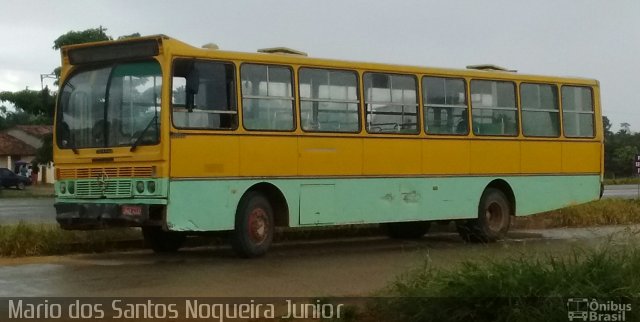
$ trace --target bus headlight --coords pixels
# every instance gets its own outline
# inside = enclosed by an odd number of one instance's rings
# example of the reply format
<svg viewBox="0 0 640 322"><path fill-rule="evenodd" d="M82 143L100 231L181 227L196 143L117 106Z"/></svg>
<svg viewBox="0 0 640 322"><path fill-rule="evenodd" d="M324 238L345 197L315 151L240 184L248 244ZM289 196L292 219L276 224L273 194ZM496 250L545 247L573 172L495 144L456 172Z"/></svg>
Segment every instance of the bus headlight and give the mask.
<svg viewBox="0 0 640 322"><path fill-rule="evenodd" d="M149 193L155 193L156 189L156 185L155 181L149 181L147 184L147 189Z"/></svg>
<svg viewBox="0 0 640 322"><path fill-rule="evenodd" d="M68 184L68 189L67 187L69 194L74 194L75 190L74 182L72 181L71 180Z"/></svg>
<svg viewBox="0 0 640 322"><path fill-rule="evenodd" d="M61 182L59 186L59 190L61 194L65 194L66 192L66 184L63 182Z"/></svg>
<svg viewBox="0 0 640 322"><path fill-rule="evenodd" d="M136 184L136 191L139 193L144 193L144 182L140 181L137 181Z"/></svg>

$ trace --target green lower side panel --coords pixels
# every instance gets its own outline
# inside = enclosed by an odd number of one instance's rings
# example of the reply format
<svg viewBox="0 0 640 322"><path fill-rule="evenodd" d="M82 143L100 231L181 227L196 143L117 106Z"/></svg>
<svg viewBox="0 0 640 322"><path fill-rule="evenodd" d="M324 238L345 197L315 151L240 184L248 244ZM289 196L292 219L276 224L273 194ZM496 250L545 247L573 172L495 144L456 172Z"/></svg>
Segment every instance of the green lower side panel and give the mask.
<svg viewBox="0 0 640 322"><path fill-rule="evenodd" d="M199 180L170 180L167 219L170 229L181 231L212 231L233 229L236 209L242 195L254 185L267 183L278 189L283 195L288 205L290 226L334 225L360 223L377 223L399 221L463 219L476 217L479 202L483 191L494 180L503 180L511 187L516 201L516 211L518 216L533 214L598 199L600 192L600 175L573 175L569 176L539 176L392 178L295 179Z"/></svg>

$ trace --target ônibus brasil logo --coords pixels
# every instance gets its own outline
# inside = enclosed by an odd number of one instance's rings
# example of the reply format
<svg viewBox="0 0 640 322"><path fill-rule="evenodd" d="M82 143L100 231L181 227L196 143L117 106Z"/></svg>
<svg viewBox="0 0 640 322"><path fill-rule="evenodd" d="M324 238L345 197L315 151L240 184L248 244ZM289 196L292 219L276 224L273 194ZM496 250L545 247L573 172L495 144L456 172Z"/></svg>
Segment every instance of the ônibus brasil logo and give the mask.
<svg viewBox="0 0 640 322"><path fill-rule="evenodd" d="M568 320L571 321L587 321L592 322L599 321L627 321L627 312L631 312L631 304L627 303L622 303L610 300L605 301L601 301L597 299L579 298L571 298L567 300Z"/></svg>

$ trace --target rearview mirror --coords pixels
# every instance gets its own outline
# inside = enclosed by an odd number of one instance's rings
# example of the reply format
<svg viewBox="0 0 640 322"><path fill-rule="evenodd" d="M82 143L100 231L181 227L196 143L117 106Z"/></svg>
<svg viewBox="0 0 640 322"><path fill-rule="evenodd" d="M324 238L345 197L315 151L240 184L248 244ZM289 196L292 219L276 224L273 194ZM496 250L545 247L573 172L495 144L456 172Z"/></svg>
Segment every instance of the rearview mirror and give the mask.
<svg viewBox="0 0 640 322"><path fill-rule="evenodd" d="M193 112L195 96L198 92L200 79L198 70L195 63L193 63L186 77L186 86L185 90L186 94L186 107L189 112Z"/></svg>

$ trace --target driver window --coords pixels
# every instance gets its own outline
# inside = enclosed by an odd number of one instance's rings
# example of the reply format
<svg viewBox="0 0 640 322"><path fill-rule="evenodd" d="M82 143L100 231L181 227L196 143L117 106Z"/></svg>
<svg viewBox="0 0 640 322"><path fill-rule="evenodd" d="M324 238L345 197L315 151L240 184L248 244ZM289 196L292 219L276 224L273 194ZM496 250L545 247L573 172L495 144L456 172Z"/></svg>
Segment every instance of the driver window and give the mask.
<svg viewBox="0 0 640 322"><path fill-rule="evenodd" d="M223 130L232 130L238 127L235 91L235 84L234 65L230 63L214 62L189 59L177 59L174 63L172 93L172 109L173 123L176 128L189 128Z"/></svg>

